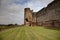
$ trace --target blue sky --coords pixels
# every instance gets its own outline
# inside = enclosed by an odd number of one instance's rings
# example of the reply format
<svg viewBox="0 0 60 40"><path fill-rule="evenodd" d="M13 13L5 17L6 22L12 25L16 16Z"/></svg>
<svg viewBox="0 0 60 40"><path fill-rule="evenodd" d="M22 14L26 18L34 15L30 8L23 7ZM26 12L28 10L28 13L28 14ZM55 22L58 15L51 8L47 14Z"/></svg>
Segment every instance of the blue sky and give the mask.
<svg viewBox="0 0 60 40"><path fill-rule="evenodd" d="M40 10L44 7L46 7L49 3L53 1L54 0L0 0L0 5L1 3L0 8L0 24L11 24L9 23L15 24L15 23L19 24L23 24L24 22L24 8L29 7L32 11L33 9L35 13L36 12Z"/></svg>
<svg viewBox="0 0 60 40"><path fill-rule="evenodd" d="M30 0L15 0L14 3L24 5L26 3L32 1Z"/></svg>

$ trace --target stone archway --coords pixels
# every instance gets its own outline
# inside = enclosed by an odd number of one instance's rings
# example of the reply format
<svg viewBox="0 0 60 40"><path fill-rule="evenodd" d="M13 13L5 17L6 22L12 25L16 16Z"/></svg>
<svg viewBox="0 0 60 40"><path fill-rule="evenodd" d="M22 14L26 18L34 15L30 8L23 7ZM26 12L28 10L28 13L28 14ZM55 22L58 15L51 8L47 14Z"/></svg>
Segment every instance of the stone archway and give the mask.
<svg viewBox="0 0 60 40"><path fill-rule="evenodd" d="M31 23L27 18L25 19L26 23L25 23L27 26L31 26Z"/></svg>

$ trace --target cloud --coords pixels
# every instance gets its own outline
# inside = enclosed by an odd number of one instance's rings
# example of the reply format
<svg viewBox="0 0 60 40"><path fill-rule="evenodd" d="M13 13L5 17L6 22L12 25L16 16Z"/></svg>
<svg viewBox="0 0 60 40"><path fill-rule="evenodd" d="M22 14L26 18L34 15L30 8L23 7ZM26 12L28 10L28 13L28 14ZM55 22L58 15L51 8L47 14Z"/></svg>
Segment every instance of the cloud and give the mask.
<svg viewBox="0 0 60 40"><path fill-rule="evenodd" d="M10 4L10 1L6 1L7 2L1 1L5 3L1 3L1 8L0 13L0 17L1 21L0 19L0 24L7 24L12 23L23 24L24 22L24 15L23 11L25 10L23 10L24 8L25 7L19 4L15 4L15 3ZM8 4L6 3L8 2Z"/></svg>
<svg viewBox="0 0 60 40"><path fill-rule="evenodd" d="M23 24L24 22L24 8L28 7L34 10L35 11L37 11L43 8L44 7L46 7L48 3L49 3L54 0L28 0L30 1L26 0L1 0L0 5L1 5L0 10L0 24L7 24L11 23L15 24L15 23L19 24Z"/></svg>
<svg viewBox="0 0 60 40"><path fill-rule="evenodd" d="M45 7L54 0L32 0L32 1L27 3L27 7L29 7L35 11L36 12L44 7Z"/></svg>

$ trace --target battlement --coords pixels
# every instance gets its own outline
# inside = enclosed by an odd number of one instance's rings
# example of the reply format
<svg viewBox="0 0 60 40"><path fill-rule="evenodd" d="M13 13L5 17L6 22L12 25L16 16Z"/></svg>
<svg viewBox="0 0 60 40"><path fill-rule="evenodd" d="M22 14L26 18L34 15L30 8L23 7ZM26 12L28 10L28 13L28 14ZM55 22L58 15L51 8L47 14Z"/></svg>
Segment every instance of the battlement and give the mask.
<svg viewBox="0 0 60 40"><path fill-rule="evenodd" d="M26 8L23 10L30 10L30 8Z"/></svg>

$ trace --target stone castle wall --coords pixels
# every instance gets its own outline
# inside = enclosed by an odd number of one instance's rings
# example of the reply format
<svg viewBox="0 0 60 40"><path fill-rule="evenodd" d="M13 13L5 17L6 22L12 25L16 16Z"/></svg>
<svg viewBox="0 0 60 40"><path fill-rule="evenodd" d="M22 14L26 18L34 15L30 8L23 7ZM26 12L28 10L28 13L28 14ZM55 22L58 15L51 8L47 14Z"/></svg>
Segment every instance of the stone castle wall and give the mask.
<svg viewBox="0 0 60 40"><path fill-rule="evenodd" d="M30 26L37 26L35 25L39 26L43 26L56 27L60 27L60 0L56 0L51 3L46 7L42 9L37 12L33 12L33 11L29 9L31 8L25 8L24 12L25 12L24 16L25 14L24 19L24 24Z"/></svg>
<svg viewBox="0 0 60 40"><path fill-rule="evenodd" d="M51 3L45 8L44 8L38 12L37 13L37 22L38 24L37 25L41 26L45 26L56 27L60 27L60 4L59 6L60 2L60 1L55 1Z"/></svg>

